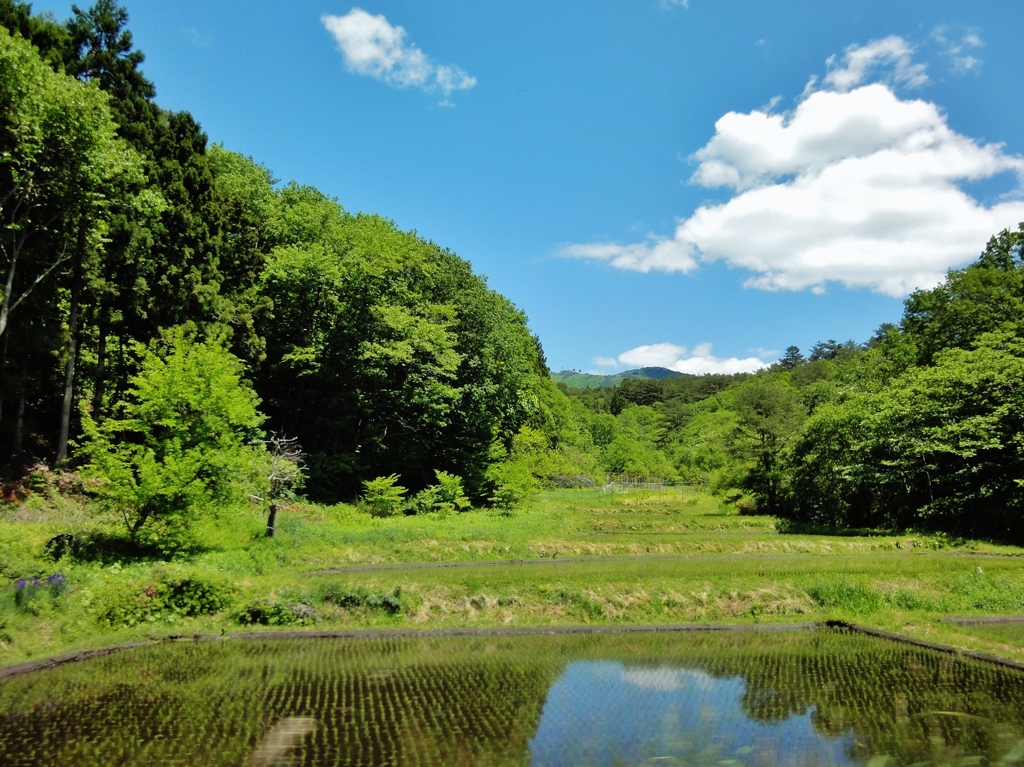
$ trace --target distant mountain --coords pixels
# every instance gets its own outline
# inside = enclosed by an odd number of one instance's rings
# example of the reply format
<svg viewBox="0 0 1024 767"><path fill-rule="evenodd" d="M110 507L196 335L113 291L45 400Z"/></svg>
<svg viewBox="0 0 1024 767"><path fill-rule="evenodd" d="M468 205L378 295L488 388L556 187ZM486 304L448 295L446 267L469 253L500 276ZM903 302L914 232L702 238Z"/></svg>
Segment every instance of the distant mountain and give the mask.
<svg viewBox="0 0 1024 767"><path fill-rule="evenodd" d="M578 371L566 370L550 374L553 380L574 388L587 388L614 387L627 378L661 379L669 377L677 377L685 374L661 367L644 367L610 375L603 375L584 373Z"/></svg>

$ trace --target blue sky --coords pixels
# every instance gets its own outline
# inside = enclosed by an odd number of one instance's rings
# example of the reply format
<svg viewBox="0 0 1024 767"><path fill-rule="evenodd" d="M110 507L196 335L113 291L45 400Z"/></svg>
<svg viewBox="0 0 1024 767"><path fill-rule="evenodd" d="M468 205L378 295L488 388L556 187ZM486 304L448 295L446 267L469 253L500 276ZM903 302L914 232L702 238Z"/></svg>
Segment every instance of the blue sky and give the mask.
<svg viewBox="0 0 1024 767"><path fill-rule="evenodd" d="M1024 67L1018 2L873 1L641 0L360 0L233 1L125 0L134 36L164 108L191 110L214 140L263 162L281 179L314 184L354 211L377 212L460 254L527 313L553 368L611 372L643 364L660 364L688 372L749 370L793 343L806 349L819 339L866 340L880 323L898 320L907 290L934 285L946 269L976 258L990 233L1024 220L1024 108L1020 96ZM37 1L33 7L67 17L71 3Z"/></svg>

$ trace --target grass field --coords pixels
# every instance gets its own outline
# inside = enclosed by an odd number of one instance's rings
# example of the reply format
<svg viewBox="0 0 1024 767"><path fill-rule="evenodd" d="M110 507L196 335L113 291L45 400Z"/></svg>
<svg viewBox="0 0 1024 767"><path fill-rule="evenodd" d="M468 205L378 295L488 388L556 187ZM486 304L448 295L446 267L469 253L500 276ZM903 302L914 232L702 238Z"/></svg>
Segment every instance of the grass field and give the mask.
<svg viewBox="0 0 1024 767"><path fill-rule="evenodd" d="M940 623L944 616L1024 615L1024 549L924 535L825 535L781 532L773 517L744 516L710 496L675 490L604 495L600 490L551 491L511 518L479 510L457 515L375 519L351 507L303 507L281 513L275 539L262 539L262 520L257 509L235 509L207 523L198 535L205 549L173 562L125 561L113 549L95 551L88 561L46 558L44 544L56 534L116 531L116 521L97 518L76 502L39 499L0 511L0 573L8 584L0 594L0 665L142 638L249 630L254 626L301 628L508 626L589 624L736 623L847 620L1024 661L1024 629Z"/></svg>

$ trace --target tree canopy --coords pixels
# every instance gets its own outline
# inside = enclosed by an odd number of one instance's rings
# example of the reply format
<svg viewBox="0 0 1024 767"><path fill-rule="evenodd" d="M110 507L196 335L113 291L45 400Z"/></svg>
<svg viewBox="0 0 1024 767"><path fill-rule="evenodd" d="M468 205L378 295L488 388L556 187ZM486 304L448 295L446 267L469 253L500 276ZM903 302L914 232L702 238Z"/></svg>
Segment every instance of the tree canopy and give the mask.
<svg viewBox="0 0 1024 767"><path fill-rule="evenodd" d="M117 456L120 442L136 450L145 440L125 425L125 414L140 403L140 376L154 369L153 347L186 328L199 345L213 338L245 366L237 371L259 396L270 431L296 438L306 458L308 494L321 501L353 500L367 480L396 473L413 492L434 486L438 476L453 476L477 502L496 490L491 465L508 455L521 428L538 415L552 394L539 344L527 329L526 316L474 274L468 261L376 215L351 215L334 199L300 183L281 184L260 164L219 145L210 146L200 124L187 112L169 112L155 104L155 87L140 70L145 56L134 47L126 9L111 0L100 0L86 10L75 5L67 23L32 15L26 4L3 0L0 12L0 203L4 267L0 314L0 433L11 437L1 457L12 468L38 458L81 465L84 455L68 455L68 446L87 433L104 444L103 455Z"/></svg>

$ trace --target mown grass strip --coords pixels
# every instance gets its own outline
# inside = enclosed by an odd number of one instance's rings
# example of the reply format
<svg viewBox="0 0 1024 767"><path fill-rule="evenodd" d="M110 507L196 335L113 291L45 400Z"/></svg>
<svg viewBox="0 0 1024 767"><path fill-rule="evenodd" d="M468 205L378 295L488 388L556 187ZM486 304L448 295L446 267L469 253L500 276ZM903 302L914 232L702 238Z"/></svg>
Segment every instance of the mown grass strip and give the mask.
<svg viewBox="0 0 1024 767"><path fill-rule="evenodd" d="M843 630L944 653L950 655L967 657L972 659L994 664L1020 671L1024 671L1024 663L992 654L959 648L906 635L842 621L827 621L824 625L829 628Z"/></svg>

